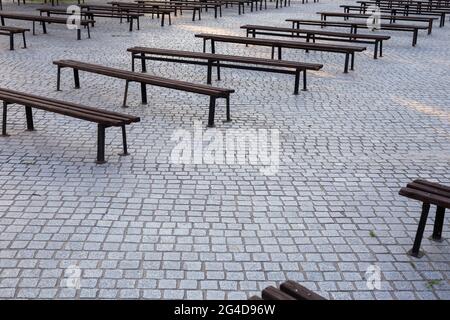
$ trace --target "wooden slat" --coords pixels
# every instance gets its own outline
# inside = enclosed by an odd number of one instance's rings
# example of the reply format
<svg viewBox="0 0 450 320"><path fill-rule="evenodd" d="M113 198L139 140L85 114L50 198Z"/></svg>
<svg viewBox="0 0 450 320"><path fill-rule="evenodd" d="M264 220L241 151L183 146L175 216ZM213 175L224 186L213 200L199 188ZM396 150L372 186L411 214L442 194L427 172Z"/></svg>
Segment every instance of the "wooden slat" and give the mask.
<svg viewBox="0 0 450 320"><path fill-rule="evenodd" d="M348 52L361 52L367 49L366 47L358 46L341 45L337 45L318 43L311 43L295 41L290 41L274 39L269 39L241 37L224 35L212 34L200 33L202 34L196 34L195 37L207 39L211 39L215 41L234 43L245 44L250 44L266 46L272 47L275 46L281 46L285 48L304 49L320 51L335 52L345 53Z"/></svg>
<svg viewBox="0 0 450 320"><path fill-rule="evenodd" d="M211 96L224 97L235 91L233 90L220 88L199 84L176 80L150 75L124 70L93 64L70 60L61 60L52 62L56 65L67 67L75 68L82 71L90 72L137 82L141 82L146 84L159 86L163 87Z"/></svg>
<svg viewBox="0 0 450 320"><path fill-rule="evenodd" d="M278 60L250 57L218 54L198 52L154 48L142 47L133 47L126 50L133 53L141 53L180 57L198 59L216 59L222 61L242 63L260 64L261 65L274 66L290 68L298 68L314 70L319 70L324 66L320 64L298 62L294 61Z"/></svg>
<svg viewBox="0 0 450 320"><path fill-rule="evenodd" d="M243 29L253 29L265 31L270 31L288 33L293 34L291 33L309 34L329 36L339 37L342 38L346 38L350 37L356 39L366 39L387 40L391 37L387 35L371 34L359 34L340 32L319 30L307 29L300 29L281 27L277 27L261 25L244 25L240 27Z"/></svg>
<svg viewBox="0 0 450 320"><path fill-rule="evenodd" d="M80 105L76 105L62 101L36 96L10 90L0 89L0 100L6 101L10 103L15 103L40 109L60 114L77 118L110 126L118 126L140 121L140 118L116 113L112 113L108 111Z"/></svg>
<svg viewBox="0 0 450 320"><path fill-rule="evenodd" d="M272 286L271 286L269 287L268 287L262 291L262 298L265 300L296 300L295 298L291 296Z"/></svg>
<svg viewBox="0 0 450 320"><path fill-rule="evenodd" d="M426 192L430 193L449 198L450 200L450 192L444 191L441 189L437 188L433 186L430 186L426 184L416 183L418 182L411 182L413 183L408 183L407 186L408 188L415 189Z"/></svg>
<svg viewBox="0 0 450 320"><path fill-rule="evenodd" d="M293 297L298 300L326 300L325 298L317 294L303 286L293 281L289 280L281 284L280 289L285 293L292 297Z"/></svg>
<svg viewBox="0 0 450 320"><path fill-rule="evenodd" d="M415 189L407 188L408 187L404 188L401 188L399 192L400 195L417 200L427 203L433 204L439 206L446 208L450 208L450 199L445 197L440 196Z"/></svg>
<svg viewBox="0 0 450 320"><path fill-rule="evenodd" d="M435 188L440 189L447 192L450 192L450 187L448 186L433 182L432 182L425 180L421 179L417 179L413 181L416 183L420 183L421 184L430 186Z"/></svg>

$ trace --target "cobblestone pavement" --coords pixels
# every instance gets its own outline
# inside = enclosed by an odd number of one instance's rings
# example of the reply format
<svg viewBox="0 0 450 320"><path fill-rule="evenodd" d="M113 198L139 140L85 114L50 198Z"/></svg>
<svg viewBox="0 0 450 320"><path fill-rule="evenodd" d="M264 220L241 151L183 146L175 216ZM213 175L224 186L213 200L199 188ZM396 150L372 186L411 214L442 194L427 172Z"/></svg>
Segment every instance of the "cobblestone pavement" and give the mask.
<svg viewBox="0 0 450 320"><path fill-rule="evenodd" d="M51 64L54 59L69 58L128 69L131 62L125 48L138 45L201 51L202 43L193 36L200 31L242 35L239 26L247 23L286 26L285 18L312 17L319 10L339 10L338 4L354 2L323 0L318 4L302 5L294 0L292 7L237 15L237 8L224 10L224 18L216 20L208 12L201 21L192 22L189 14L176 18L173 25L162 28L151 18L142 19L140 31L129 33L126 24L99 18L90 40L75 41L75 33L58 25L50 25L48 35L29 36L29 48L8 51L8 37L0 38L0 86L141 116L142 122L129 126L130 157L120 157L120 132L116 128L107 130L107 165L94 164L96 148L96 128L93 124L49 113L34 111L36 132L25 132L24 108L10 107L8 127L10 137L0 140L0 298L133 298L244 299L266 287L292 278L330 299L450 299L450 242L435 243L425 238L422 246L427 255L419 260L404 254L411 247L419 217L420 203L397 196L399 188L416 177L450 183L450 113L449 96L450 74L450 24L441 29L436 27L430 36L420 32L418 47L411 48L411 34L392 32L381 59L372 60L372 45L366 52L356 55L356 70L343 75L343 55L286 51L285 59L324 63L323 71L310 73L309 91L293 96L293 76L226 69L216 86L237 89L232 98L232 123L225 123L223 104L218 107L216 131L226 134L232 129L279 129L280 163L277 174L265 176L256 164L174 164L171 160L175 131L180 128L192 133L195 120L202 120L205 128L208 101L205 97L159 88L148 88L150 105L140 105L139 87L132 84L128 110L120 107L124 85L123 81L91 74L81 74L82 90L74 90L70 71L63 71L62 92L56 92L56 68ZM149 66L149 73L202 83L207 79L204 67L152 62ZM218 52L269 57L270 48L218 44ZM370 265L380 266L382 281L380 290L368 290L365 272ZM5 9L33 12L36 6L5 3ZM432 216L427 223L426 236L431 234ZM450 237L447 216L443 236ZM80 271L80 289L72 288ZM10 25L29 25L22 21Z"/></svg>

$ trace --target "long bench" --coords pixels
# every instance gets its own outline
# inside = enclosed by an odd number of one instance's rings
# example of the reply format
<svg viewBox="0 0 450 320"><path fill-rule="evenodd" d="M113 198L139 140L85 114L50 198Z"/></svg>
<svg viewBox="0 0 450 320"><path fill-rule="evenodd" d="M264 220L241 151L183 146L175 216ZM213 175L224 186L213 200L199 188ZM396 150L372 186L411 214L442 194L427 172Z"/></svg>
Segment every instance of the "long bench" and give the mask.
<svg viewBox="0 0 450 320"><path fill-rule="evenodd" d="M37 22L41 23L43 29L43 33L46 34L47 32L46 27L46 23L51 23L67 25L68 21L66 18L52 17L41 16L25 14L10 12L0 11L0 15L1 25L5 27L5 19L17 20L28 21L33 21L33 35L35 35L35 23ZM92 20L81 20L79 25L87 28L88 38L90 38L90 30L89 26L96 22ZM77 27L77 40L81 40L81 29Z"/></svg>
<svg viewBox="0 0 450 320"><path fill-rule="evenodd" d="M203 34L196 34L195 37L203 39L203 52L206 52L206 42L211 40L211 53L215 53L215 43L219 42L250 45L270 47L272 48L272 59L274 59L275 49L278 49L278 60L282 60L282 48L312 51L339 53L345 54L345 58L344 73L348 73L350 57L351 57L351 62L350 69L354 71L354 61L355 53L365 51L367 48L360 46L349 46L325 44L321 44L295 41L287 41L275 39L256 39L252 38L222 35L201 33Z"/></svg>
<svg viewBox="0 0 450 320"><path fill-rule="evenodd" d="M73 69L75 88L79 90L80 86L79 71L83 71L121 79L126 80L125 90L123 102L123 107L127 106L128 87L130 82L136 82L141 84L141 98L142 104L147 104L147 98L146 85L156 86L209 96L210 100L209 108L208 127L214 127L214 120L216 104L216 100L222 98L226 100L226 111L227 121L231 121L230 110L230 94L235 92L231 89L226 89L176 80L124 70L100 65L71 60L61 60L52 62L58 67L57 76L57 90L60 90L61 68L69 68Z"/></svg>
<svg viewBox="0 0 450 320"><path fill-rule="evenodd" d="M126 12L142 14L146 15L151 14L152 20L155 15L159 18L161 18L161 26L165 27L166 15L170 26L172 24L171 15L173 12L176 17L176 11L172 8L167 9L156 6L139 6L138 4L126 2L112 1L114 2L108 2L113 8L119 11L126 11ZM95 6L98 7L98 5Z"/></svg>
<svg viewBox="0 0 450 320"><path fill-rule="evenodd" d="M141 72L147 72L145 60L151 60L200 65L207 66L207 83L211 85L212 79L212 71L213 67L217 67L217 72L218 80L220 80L221 68L229 68L268 72L295 75L295 81L294 94L297 95L299 93L300 73L303 72L303 90L307 91L307 70L319 71L324 65L318 64L288 61L283 61L250 57L227 55L223 55L207 53L187 51L142 47L133 47L126 50L132 54L132 70L135 71L135 60L141 60Z"/></svg>
<svg viewBox="0 0 450 320"><path fill-rule="evenodd" d="M432 34L433 21L438 19L431 17L413 17L385 15L379 15L376 19L385 20L389 20L390 23L394 23L398 21L426 22L428 25L428 34ZM352 18L361 19L368 19L374 16L370 14L362 14L330 12L316 12L321 15L321 20L326 21L328 17L337 17L344 18L345 21Z"/></svg>
<svg viewBox="0 0 450 320"><path fill-rule="evenodd" d="M26 121L28 130L33 131L34 127L32 109L37 109L55 113L87 121L97 123L98 127L97 146L97 163L101 164L105 162L105 129L109 127L122 127L123 151L123 155L128 155L125 126L132 123L141 121L139 117L131 116L120 113L113 112L90 107L82 105L29 94L24 92L21 92L0 88L0 98L3 102L2 136L8 136L6 129L7 121L7 113L8 105L13 104L17 104L25 106Z"/></svg>
<svg viewBox="0 0 450 320"><path fill-rule="evenodd" d="M282 37L299 38L305 39L308 43L311 39L314 43L317 40L332 41L357 43L374 44L374 59L377 59L379 49L379 56L382 57L383 51L383 41L390 39L391 36L374 34L358 34L328 31L309 29L296 29L279 27L256 25L243 25L240 29L245 29L247 37L251 36L256 39L256 35L265 35Z"/></svg>
<svg viewBox="0 0 450 320"><path fill-rule="evenodd" d="M351 33L357 33L358 29L368 29L372 28L366 24L368 23L355 22L345 21L347 22L333 21L314 20L302 19L286 19L287 22L291 22L293 28L301 29L300 28L301 25L305 25L325 27L340 27L349 28ZM396 31L405 32L411 32L413 35L412 46L416 46L418 37L418 30L426 30L429 28L426 26L412 25L408 25L392 23L393 24L380 24L380 30Z"/></svg>
<svg viewBox="0 0 450 320"><path fill-rule="evenodd" d="M269 286L262 291L261 297L256 295L249 298L249 300L326 300L325 298L301 285L299 283L289 280L282 283L279 289L273 286Z"/></svg>
<svg viewBox="0 0 450 320"><path fill-rule="evenodd" d="M424 255L420 250L421 243L428 216L430 205L435 205L437 208L432 237L431 240L440 242L442 239L442 232L445 214L445 209L450 209L450 187L440 184L421 179L417 179L410 183L408 183L406 187L400 189L399 194L402 196L422 202L422 211L413 247L408 253L409 255L420 258Z"/></svg>
<svg viewBox="0 0 450 320"><path fill-rule="evenodd" d="M110 18L119 18L121 23L124 18L129 22L129 31L133 31L133 21L136 21L136 24L138 31L140 28L139 18L143 16L143 14L130 12L127 12L123 10L119 11L115 10L111 6L110 10L104 9L91 9L93 8L85 9L81 9L80 13L83 20L85 19L95 21L95 17ZM49 17L52 15L72 15L72 13L67 11L67 9L59 8L37 8L41 16L45 15Z"/></svg>
<svg viewBox="0 0 450 320"><path fill-rule="evenodd" d="M401 8L377 7L380 13L386 13L392 16L396 16L401 15L408 17L425 16L437 17L441 20L439 26L442 27L445 25L446 12L423 12L419 13L411 12L410 10ZM344 13L357 12L361 14L367 13L370 8L366 6L344 5L340 5L341 8L343 8Z"/></svg>
<svg viewBox="0 0 450 320"><path fill-rule="evenodd" d="M25 32L30 31L29 29L15 27L5 26L0 26L0 35L2 35L9 36L10 40L10 50L14 50L14 36L17 34L22 34L23 44L23 48L26 48L26 43Z"/></svg>

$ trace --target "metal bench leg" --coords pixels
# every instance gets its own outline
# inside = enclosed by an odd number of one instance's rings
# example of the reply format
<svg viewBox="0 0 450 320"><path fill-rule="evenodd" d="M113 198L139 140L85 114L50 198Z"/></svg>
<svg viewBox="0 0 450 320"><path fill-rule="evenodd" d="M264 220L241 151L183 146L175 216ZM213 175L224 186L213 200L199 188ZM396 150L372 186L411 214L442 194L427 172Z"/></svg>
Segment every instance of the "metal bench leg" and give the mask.
<svg viewBox="0 0 450 320"><path fill-rule="evenodd" d="M12 33L10 33L10 50L14 50L14 34Z"/></svg>
<svg viewBox="0 0 450 320"><path fill-rule="evenodd" d="M208 119L208 123L209 124L206 126L211 128L215 126L214 124L215 110L216 102L216 98L214 97L210 97L209 115Z"/></svg>
<svg viewBox="0 0 450 320"><path fill-rule="evenodd" d="M78 28L77 31L77 40L81 40L81 29Z"/></svg>
<svg viewBox="0 0 450 320"><path fill-rule="evenodd" d="M47 34L46 26L45 22L42 22L43 33L46 34Z"/></svg>
<svg viewBox="0 0 450 320"><path fill-rule="evenodd" d="M374 52L374 59L377 59L378 49L379 41L377 40L375 41Z"/></svg>
<svg viewBox="0 0 450 320"><path fill-rule="evenodd" d="M303 71L303 87L302 91L307 91L307 72L305 68Z"/></svg>
<svg viewBox="0 0 450 320"><path fill-rule="evenodd" d="M105 159L105 125L99 124L98 125L98 132L97 151L97 158L96 163L99 164L103 164L106 162Z"/></svg>
<svg viewBox="0 0 450 320"><path fill-rule="evenodd" d="M143 105L147 104L147 98L146 85L145 83L141 83L141 100Z"/></svg>
<svg viewBox="0 0 450 320"><path fill-rule="evenodd" d="M33 30L33 35L37 34L35 32L35 21L33 21L32 32Z"/></svg>
<svg viewBox="0 0 450 320"><path fill-rule="evenodd" d="M80 87L79 73L78 69L73 69L74 77L74 79L75 89L79 89Z"/></svg>
<svg viewBox="0 0 450 320"><path fill-rule="evenodd" d="M220 62L218 59L217 64L217 80L220 81L221 79L221 71Z"/></svg>
<svg viewBox="0 0 450 320"><path fill-rule="evenodd" d="M26 43L26 39L25 32L22 33L23 43L23 48L27 48Z"/></svg>
<svg viewBox="0 0 450 320"><path fill-rule="evenodd" d="M348 73L349 57L349 53L346 53L345 56L345 60L344 73Z"/></svg>
<svg viewBox="0 0 450 320"><path fill-rule="evenodd" d="M7 102L3 101L3 111L2 132L2 136L8 136L6 129L7 129Z"/></svg>
<svg viewBox="0 0 450 320"><path fill-rule="evenodd" d="M207 71L207 84L211 84L212 80L212 61L210 60L208 60Z"/></svg>
<svg viewBox="0 0 450 320"><path fill-rule="evenodd" d="M380 41L379 48L379 57L382 57L383 55L383 41Z"/></svg>
<svg viewBox="0 0 450 320"><path fill-rule="evenodd" d="M420 252L420 247L423 236L424 231L430 207L430 203L423 203L422 207L422 211L417 231L413 247L409 252L408 250L408 255L419 258L423 256L423 252Z"/></svg>
<svg viewBox="0 0 450 320"><path fill-rule="evenodd" d="M135 58L134 53L132 53L131 58L132 71L134 72L135 70Z"/></svg>
<svg viewBox="0 0 450 320"><path fill-rule="evenodd" d="M127 148L127 141L125 125L123 125L121 126L122 132L123 148L123 153L120 154L121 156L125 156L129 155Z"/></svg>
<svg viewBox="0 0 450 320"><path fill-rule="evenodd" d="M57 91L62 91L60 90L61 74L61 68L59 65L57 68Z"/></svg>
<svg viewBox="0 0 450 320"><path fill-rule="evenodd" d="M445 214L445 208L443 207L437 207L435 220L433 232L431 239L431 240L439 242L442 242L442 232Z"/></svg>
<svg viewBox="0 0 450 320"><path fill-rule="evenodd" d="M298 95L299 93L300 76L301 69L297 69L295 75L295 80L294 95Z"/></svg>
<svg viewBox="0 0 450 320"><path fill-rule="evenodd" d="M87 30L89 40L91 38L90 31L90 27L88 23L87 25Z"/></svg>
<svg viewBox="0 0 450 320"><path fill-rule="evenodd" d="M26 116L27 126L27 130L30 131L34 131L33 117L32 112L32 108L28 106L25 106Z"/></svg>
<svg viewBox="0 0 450 320"><path fill-rule="evenodd" d="M412 46L416 46L417 42L418 34L418 29L415 29L413 33L413 37Z"/></svg>
<svg viewBox="0 0 450 320"><path fill-rule="evenodd" d="M131 81L127 80L126 79L125 89L123 101L122 107L125 108L127 107L127 100L128 92L129 82Z"/></svg>
<svg viewBox="0 0 450 320"><path fill-rule="evenodd" d="M143 52L141 55L141 71L142 73L146 73L147 72L146 63L145 55Z"/></svg>
<svg viewBox="0 0 450 320"><path fill-rule="evenodd" d="M355 53L354 51L351 55L351 68L352 72L354 69L354 65Z"/></svg>
<svg viewBox="0 0 450 320"><path fill-rule="evenodd" d="M230 103L230 98L229 95L226 99L226 122L231 122L231 118Z"/></svg>

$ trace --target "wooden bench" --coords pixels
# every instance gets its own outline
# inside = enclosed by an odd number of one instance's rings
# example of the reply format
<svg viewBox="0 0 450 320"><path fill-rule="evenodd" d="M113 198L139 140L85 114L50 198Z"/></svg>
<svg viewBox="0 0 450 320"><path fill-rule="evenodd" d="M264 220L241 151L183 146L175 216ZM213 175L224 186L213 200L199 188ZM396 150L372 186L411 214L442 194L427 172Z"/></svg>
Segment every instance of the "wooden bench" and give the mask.
<svg viewBox="0 0 450 320"><path fill-rule="evenodd" d="M307 29L297 29L278 27L255 25L244 25L240 28L246 30L247 38L251 35L254 39L258 35L265 35L282 37L301 38L305 39L308 43L311 39L314 44L316 40L334 41L343 42L374 44L374 59L377 59L379 49L379 56L382 57L383 49L383 41L390 39L390 36L373 34L358 34L319 30Z"/></svg>
<svg viewBox="0 0 450 320"><path fill-rule="evenodd" d="M67 25L68 21L66 18L52 17L41 16L10 12L0 11L1 26L5 26L5 19L17 20L28 21L33 21L33 35L35 35L35 23L37 22L41 23L43 29L43 33L46 34L47 32L46 27L46 23L51 23ZM88 38L90 38L90 31L89 26L96 22L92 20L81 20L79 25L87 28ZM77 40L81 40L81 29L77 27Z"/></svg>
<svg viewBox="0 0 450 320"><path fill-rule="evenodd" d="M312 70L316 71L321 69L324 65L289 61L282 61L242 56L224 55L197 52L174 50L143 47L134 47L126 50L132 54L132 70L135 71L135 60L141 60L141 71L146 73L146 60L151 60L190 64L207 66L207 83L211 85L212 77L212 71L213 67L217 67L217 72L218 80L220 80L221 68L230 68L269 72L295 75L295 83L294 92L295 96L299 93L300 73L303 72L303 90L307 91L307 85L306 76L307 70ZM239 62L239 65L234 64Z"/></svg>
<svg viewBox="0 0 450 320"><path fill-rule="evenodd" d="M366 47L356 46L349 46L325 44L310 43L304 42L279 40L275 39L256 39L245 37L229 36L225 35L209 34L201 33L203 34L196 34L195 37L203 39L203 52L206 52L206 42L211 40L211 53L215 53L215 43L219 42L241 44L250 45L272 47L272 59L274 59L275 51L276 47L278 50L278 60L282 60L282 48L312 51L339 53L345 54L345 58L344 73L348 73L349 61L351 56L351 65L350 69L354 71L354 57L356 52L361 52L366 50Z"/></svg>
<svg viewBox="0 0 450 320"><path fill-rule="evenodd" d="M95 17L112 18L116 18L120 19L121 24L124 17L129 23L129 31L133 31L133 21L136 21L137 28L139 31L140 27L139 18L144 15L139 13L128 12L124 10L112 10L115 8L103 9L96 9L87 7L88 8L80 10L81 17L88 20L95 21ZM43 14L49 17L52 15L72 15L72 13L67 11L67 9L59 8L51 8L37 8L37 9L42 17Z"/></svg>
<svg viewBox="0 0 450 320"><path fill-rule="evenodd" d="M83 71L102 75L126 80L124 97L122 106L126 107L129 83L134 82L140 83L141 87L141 98L142 104L147 104L147 98L146 85L156 86L209 96L210 100L209 108L208 127L214 127L214 118L215 114L216 100L222 98L226 100L226 109L227 121L231 121L230 110L230 94L235 92L231 89L226 89L176 80L124 70L104 66L100 65L71 60L61 60L52 62L58 67L57 76L57 90L60 90L60 77L62 68L69 68L73 69L74 79L76 89L80 88L79 71Z"/></svg>
<svg viewBox="0 0 450 320"><path fill-rule="evenodd" d="M185 11L192 11L193 13L192 21L196 21L195 20L197 14L200 21L201 19L202 8L208 11L208 9L213 9L215 18L218 18L218 16L222 17L222 3L218 1L177 1L173 0L169 1L153 0L136 0L135 2L139 4L139 6L153 6L161 8L165 8L174 9L176 13L179 10L181 15Z"/></svg>
<svg viewBox="0 0 450 320"><path fill-rule="evenodd" d="M161 8L157 6L141 6L135 3L112 1L107 3L112 6L112 8L116 10L121 11L146 15L151 14L152 20L156 14L158 20L161 16L161 26L163 27L165 26L166 16L170 26L172 22L171 16L173 12L176 16L176 11L171 8ZM97 5L94 7L108 7L103 5ZM91 7L93 6L88 6Z"/></svg>
<svg viewBox="0 0 450 320"><path fill-rule="evenodd" d="M424 22L428 24L428 34L432 34L433 21L438 19L431 17L411 17L392 15L379 15L377 19L384 20L389 20L389 23L395 23L398 21ZM361 19L367 19L373 17L373 15L369 14L342 13L334 12L316 12L321 15L321 20L326 21L328 17L337 17L344 18L345 21L352 18Z"/></svg>
<svg viewBox="0 0 450 320"><path fill-rule="evenodd" d="M0 26L0 35L4 35L9 36L10 40L10 50L14 50L14 35L17 34L22 34L23 42L23 48L26 48L26 43L25 32L30 31L29 29L14 27L4 26Z"/></svg>
<svg viewBox="0 0 450 320"><path fill-rule="evenodd" d="M401 15L408 17L409 16L428 16L437 17L441 20L439 26L442 27L445 25L445 20L446 12L429 12L415 13L410 11L406 9L400 8L378 7L379 13L386 13L392 16L396 16ZM357 12L362 14L367 13L369 8L363 5L359 6L351 5L340 5L340 7L344 9L344 13Z"/></svg>
<svg viewBox="0 0 450 320"><path fill-rule="evenodd" d="M326 300L325 298L310 290L294 281L288 280L281 284L279 289L273 286L269 286L262 291L261 297L257 296L253 296L248 299L251 300Z"/></svg>
<svg viewBox="0 0 450 320"><path fill-rule="evenodd" d="M17 104L25 106L26 119L27 123L27 129L33 132L34 126L32 112L32 108L38 109L63 115L91 122L97 123L98 127L97 163L101 164L105 162L105 129L109 127L122 127L123 149L123 155L128 155L125 125L140 121L140 117L131 116L123 114L94 108L82 105L48 98L11 90L0 88L0 98L3 102L2 136L7 136L6 126L7 124L7 109L9 104Z"/></svg>
<svg viewBox="0 0 450 320"><path fill-rule="evenodd" d="M326 27L339 27L350 28L350 33L357 33L358 29L371 29L366 23L357 22L353 22L347 21L348 22L328 21L317 20L297 19L286 19L287 22L291 22L293 28L301 29L300 28L301 25L308 25ZM380 24L380 29L383 30L394 31L409 32L413 33L412 46L416 46L418 37L418 30L426 30L429 28L426 26L410 25L399 24L393 23L391 24Z"/></svg>
<svg viewBox="0 0 450 320"><path fill-rule="evenodd" d="M435 183L420 179L417 179L410 183L408 183L406 187L400 189L399 194L408 198L414 199L422 202L422 211L413 247L408 253L410 255L419 258L423 256L423 252L420 251L420 247L428 215L430 209L430 205L434 205L437 207L433 233L430 239L438 242L442 241L442 232L445 214L445 209L450 209L450 187L441 184Z"/></svg>

